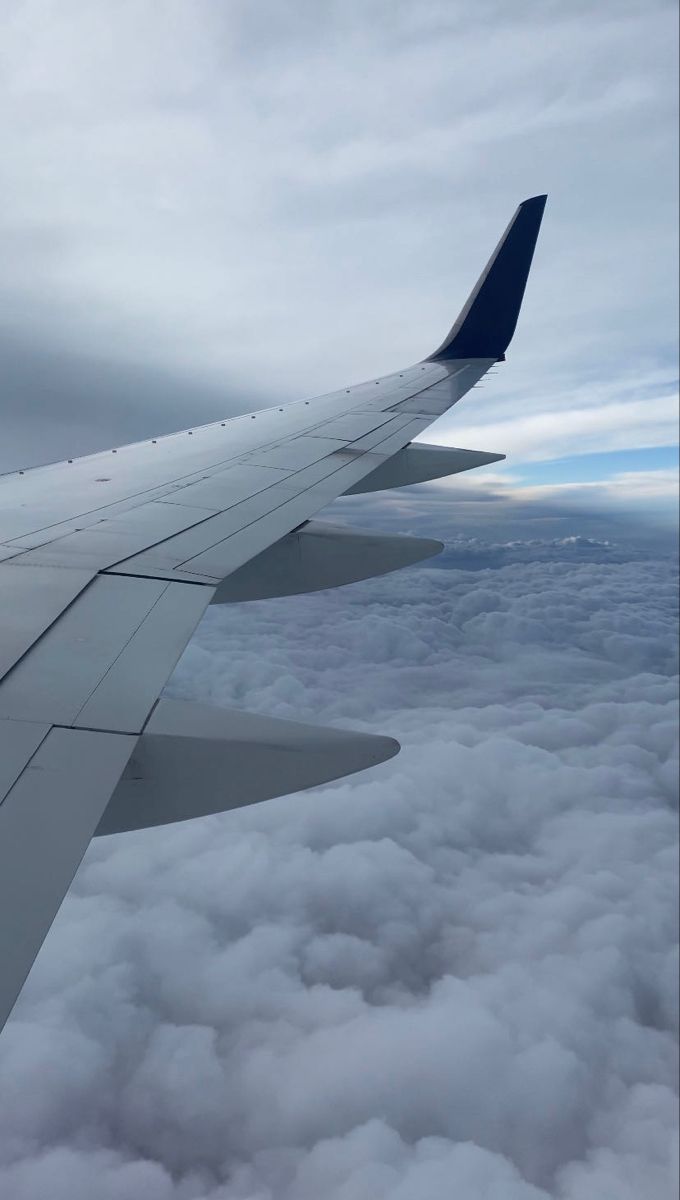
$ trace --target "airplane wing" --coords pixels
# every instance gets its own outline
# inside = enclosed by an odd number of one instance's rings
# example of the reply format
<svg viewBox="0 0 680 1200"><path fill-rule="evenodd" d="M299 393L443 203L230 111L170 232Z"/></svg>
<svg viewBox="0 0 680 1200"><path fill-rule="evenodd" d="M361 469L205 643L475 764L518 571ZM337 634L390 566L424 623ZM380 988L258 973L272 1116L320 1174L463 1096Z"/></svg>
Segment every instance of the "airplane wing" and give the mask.
<svg viewBox="0 0 680 1200"><path fill-rule="evenodd" d="M207 606L325 588L389 571L438 552L440 543L351 530L312 519L336 497L430 480L498 460L502 455L415 444L412 440L478 382L495 362L503 359L516 324L545 203L541 195L521 204L446 340L432 356L401 371L332 393L72 460L11 473L0 480L0 1026L4 1023L92 836L170 822L233 808L331 780L385 760L399 750L395 740L158 698Z"/></svg>

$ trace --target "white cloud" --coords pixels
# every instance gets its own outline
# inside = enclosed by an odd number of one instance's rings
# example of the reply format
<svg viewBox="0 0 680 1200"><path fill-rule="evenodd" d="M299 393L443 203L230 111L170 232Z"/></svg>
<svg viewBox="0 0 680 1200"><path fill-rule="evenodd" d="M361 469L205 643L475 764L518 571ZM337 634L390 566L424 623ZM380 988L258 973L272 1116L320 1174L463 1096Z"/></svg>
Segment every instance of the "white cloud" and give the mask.
<svg viewBox="0 0 680 1200"><path fill-rule="evenodd" d="M448 481L439 482L433 490L452 497L457 501L491 498L496 501L508 505L527 503L535 508L538 503L560 503L577 508L606 509L611 504L623 511L634 512L651 505L660 510L677 526L677 502L679 482L677 469L661 469L618 471L598 480L529 484L523 481L520 472L506 471L492 470L455 477Z"/></svg>
<svg viewBox="0 0 680 1200"><path fill-rule="evenodd" d="M582 502L590 505L610 500L623 507L630 508L649 501L671 503L678 498L678 472L670 469L618 472L608 478L591 482L574 482L513 489L514 497L518 499L540 500L543 496L549 499L559 497L572 502Z"/></svg>
<svg viewBox="0 0 680 1200"><path fill-rule="evenodd" d="M365 2L320 7L305 3L165 4L162 16L149 0L115 5L69 0L57 9L46 0L6 5L2 38L4 77L0 122L4 147L0 235L6 245L3 322L35 339L192 372L196 378L253 384L278 398L327 389L418 358L437 345L518 200L547 188L551 199L512 361L526 415L542 412L547 387L622 378L631 368L663 366L676 340L675 316L674 7L663 2L571 7L568 13L528 0L508 11L504 6Z"/></svg>
<svg viewBox="0 0 680 1200"><path fill-rule="evenodd" d="M430 428L423 433L423 440L447 446L455 436L456 443L473 448L492 448L520 462L529 462L626 449L676 445L678 437L677 417L678 405L677 391L665 389L660 395L653 393L645 380L638 390L647 394L641 399L603 400L595 388L591 389L586 403L574 405L573 396L545 397L546 411L525 414L516 396L482 405L482 422L465 424L465 418L475 415L475 399L471 397L464 409L456 410L438 421L435 429ZM490 390L497 395L499 386L493 384Z"/></svg>
<svg viewBox="0 0 680 1200"><path fill-rule="evenodd" d="M417 569L334 593L211 611L173 678L172 691L285 716L387 730L404 743L399 758L351 781L204 821L93 844L0 1044L4 1114L0 1148L0 1187L19 1200L90 1199L227 1200L385 1200L497 1194L523 1200L581 1200L594 1195L666 1200L672 1193L677 995L674 913L677 765L674 580L669 562L567 536L561 543L516 543L497 570Z"/></svg>

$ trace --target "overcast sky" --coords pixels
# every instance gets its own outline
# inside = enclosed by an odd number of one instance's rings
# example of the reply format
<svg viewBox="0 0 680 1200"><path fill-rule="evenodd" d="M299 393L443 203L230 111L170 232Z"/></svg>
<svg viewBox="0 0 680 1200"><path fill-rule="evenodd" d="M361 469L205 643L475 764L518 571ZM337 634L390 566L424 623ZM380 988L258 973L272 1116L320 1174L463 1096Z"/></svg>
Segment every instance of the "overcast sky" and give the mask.
<svg viewBox="0 0 680 1200"><path fill-rule="evenodd" d="M413 362L439 344L518 201L547 190L549 203L520 326L506 366L433 431L433 438L508 453L507 482L532 484L536 461L555 460L552 483L579 481L583 453L616 454L586 466L592 480L673 468L676 427L676 4L646 0L570 4L373 0L320 4L298 0L166 0L130 0L114 5L91 0L7 0L0 41L0 240L4 249L0 302L4 440L0 470L345 385ZM655 479L668 494L669 475Z"/></svg>
<svg viewBox="0 0 680 1200"><path fill-rule="evenodd" d="M0 16L0 414L0 470L66 456L358 381L414 362L440 343L518 201L543 190L550 198L517 335L503 367L426 433L429 440L508 453L507 463L434 485L342 500L324 514L331 520L443 539L447 548L433 563L330 593L209 610L168 687L173 696L399 737L400 756L351 780L221 816L93 842L0 1040L0 1194L14 1200L600 1200L673 1200L677 1194L677 574L672 526L677 475L676 5L655 0L589 2L219 0L6 0Z"/></svg>

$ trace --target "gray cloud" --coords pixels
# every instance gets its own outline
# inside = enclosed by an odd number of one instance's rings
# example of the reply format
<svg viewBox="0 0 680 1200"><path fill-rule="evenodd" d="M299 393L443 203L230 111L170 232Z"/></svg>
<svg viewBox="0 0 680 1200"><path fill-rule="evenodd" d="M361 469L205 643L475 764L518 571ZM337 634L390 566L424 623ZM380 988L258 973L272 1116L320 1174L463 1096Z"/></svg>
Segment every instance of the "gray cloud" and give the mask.
<svg viewBox="0 0 680 1200"><path fill-rule="evenodd" d="M0 330L0 360L2 364L2 440L0 444L0 472L93 452L113 445L173 431L192 423L205 422L261 406L253 388L229 386L226 379L221 389L186 375L139 362L129 363L104 359L46 344L37 345Z"/></svg>
<svg viewBox="0 0 680 1200"><path fill-rule="evenodd" d="M77 356L175 371L199 393L206 385L281 399L323 391L418 359L440 341L518 199L548 189L550 205L509 375L485 393L484 411L466 420L528 419L520 444L539 457L545 448L533 417L550 415L544 434L552 448L560 413L602 405L603 389L611 399L659 400L659 379L675 369L676 308L675 253L675 7L664 1L570 5L569 12L531 0L516 5L388 2L315 5L303 2L165 4L162 18L149 0L120 6L69 0L58 8L37 0L7 5L3 13L0 121L3 144L0 238L5 266L0 296L2 326L34 347L56 342ZM598 446L639 444L640 412L622 407L598 434ZM665 443L674 417L669 403L647 432ZM146 404L164 421L174 417L151 386ZM189 394L180 427L197 420ZM45 404L38 388L31 406L41 418Z"/></svg>
<svg viewBox="0 0 680 1200"><path fill-rule="evenodd" d="M443 568L423 568L331 593L211 611L177 669L171 692L281 715L389 731L404 743L398 759L354 780L186 826L102 840L91 847L0 1044L3 1117L0 1186L17 1200L110 1198L312 1200L405 1200L496 1195L522 1200L667 1197L673 1194L672 1145L676 1122L677 950L673 915L676 872L675 588L671 561L616 540L535 538L487 546L487 566L480 568L481 540L453 545Z"/></svg>
<svg viewBox="0 0 680 1200"><path fill-rule="evenodd" d="M500 474L485 468L433 484L399 489L376 496L372 494L341 498L331 507L332 520L348 524L442 538L448 549L432 563L435 569L445 565L461 566L466 569L556 558L566 561L629 561L655 553L661 558L674 554L677 542L677 517L671 510L660 511L653 506L645 513L629 487L629 499L614 507L594 507L592 492L580 503L574 503L574 493L566 489L516 488Z"/></svg>

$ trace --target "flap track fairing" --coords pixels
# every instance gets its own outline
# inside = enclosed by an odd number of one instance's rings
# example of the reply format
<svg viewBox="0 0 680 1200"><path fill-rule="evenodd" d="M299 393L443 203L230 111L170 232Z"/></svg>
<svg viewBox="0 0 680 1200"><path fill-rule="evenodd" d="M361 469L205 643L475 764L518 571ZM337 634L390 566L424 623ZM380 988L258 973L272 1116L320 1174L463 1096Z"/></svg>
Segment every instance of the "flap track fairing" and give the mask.
<svg viewBox="0 0 680 1200"><path fill-rule="evenodd" d="M234 809L329 782L385 761L399 752L399 743L392 738L305 724L195 703L160 699L97 826L97 836L166 824Z"/></svg>
<svg viewBox="0 0 680 1200"><path fill-rule="evenodd" d="M357 530L318 521L310 521L278 541L226 578L217 588L212 603L228 603L284 596L326 589L377 576L412 564L440 553L443 547L440 541Z"/></svg>
<svg viewBox="0 0 680 1200"><path fill-rule="evenodd" d="M350 495L412 485L459 473L505 459L505 455L501 454L432 445L425 443L415 442L409 444L350 488L345 494Z"/></svg>

